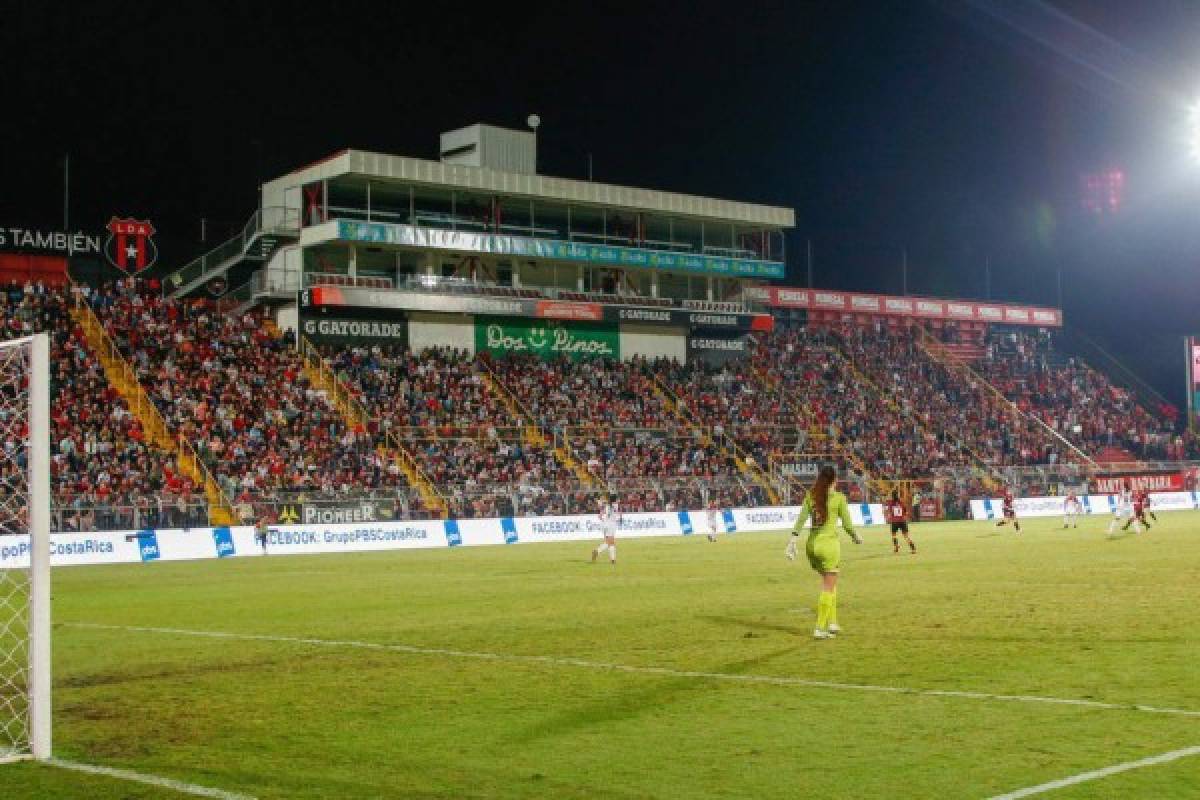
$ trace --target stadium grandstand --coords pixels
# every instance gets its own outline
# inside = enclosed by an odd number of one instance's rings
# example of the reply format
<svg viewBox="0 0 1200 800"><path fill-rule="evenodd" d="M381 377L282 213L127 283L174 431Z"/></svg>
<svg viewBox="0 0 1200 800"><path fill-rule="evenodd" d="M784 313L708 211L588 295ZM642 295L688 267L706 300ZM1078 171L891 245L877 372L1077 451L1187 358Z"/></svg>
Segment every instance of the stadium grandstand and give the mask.
<svg viewBox="0 0 1200 800"><path fill-rule="evenodd" d="M381 517L462 519L590 512L609 494L633 511L788 504L822 462L843 467L853 500L877 498L896 488L929 500L928 515L964 514L968 499L1005 483L1050 493L1107 474L1153 470L1200 456L1200 445L1167 402L1078 343L1054 308L785 287L785 238L795 219L790 209L537 175L532 134L478 125L442 135L440 162L347 150L264 184L261 206L238 236L182 266L110 281L74 281L63 260L5 259L2 321L11 336L47 330L53 337L53 470L56 525L63 531L229 524L263 516L296 522L300 508L368 507Z"/></svg>

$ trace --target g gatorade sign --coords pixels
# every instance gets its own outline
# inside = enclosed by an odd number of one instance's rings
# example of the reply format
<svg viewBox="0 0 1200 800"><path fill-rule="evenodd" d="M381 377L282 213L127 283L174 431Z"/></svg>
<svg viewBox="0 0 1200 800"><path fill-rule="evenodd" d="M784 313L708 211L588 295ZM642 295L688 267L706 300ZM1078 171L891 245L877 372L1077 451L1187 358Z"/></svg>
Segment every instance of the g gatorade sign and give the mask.
<svg viewBox="0 0 1200 800"><path fill-rule="evenodd" d="M698 331L687 337L687 357L689 363L703 363L717 366L744 358L749 353L749 337L745 335L737 335L720 331Z"/></svg>
<svg viewBox="0 0 1200 800"><path fill-rule="evenodd" d="M360 344L386 344L405 345L408 339L408 324L406 320L377 320L317 317L302 320L302 328L305 336L315 343Z"/></svg>

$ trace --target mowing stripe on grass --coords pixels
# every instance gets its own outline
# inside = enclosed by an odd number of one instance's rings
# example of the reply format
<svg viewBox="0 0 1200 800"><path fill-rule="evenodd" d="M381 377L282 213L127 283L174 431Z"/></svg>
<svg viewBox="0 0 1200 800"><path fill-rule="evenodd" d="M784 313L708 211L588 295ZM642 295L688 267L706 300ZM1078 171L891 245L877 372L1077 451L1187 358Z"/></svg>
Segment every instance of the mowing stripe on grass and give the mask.
<svg viewBox="0 0 1200 800"><path fill-rule="evenodd" d="M571 667L638 674L709 679L735 682L882 693L1073 706L1082 708L1140 712L1191 717L1200 717L1200 710L1193 710L1135 704L1109 703L1089 700L1030 695L1001 694L961 690L942 690L826 681L777 676L683 670L665 667L626 665L567 657L495 653L347 640L338 640L143 626L129 626L75 622L63 626L85 629L162 634L204 638L300 644L321 647L338 647L456 658Z"/></svg>
<svg viewBox="0 0 1200 800"><path fill-rule="evenodd" d="M1183 758L1200 755L1200 746L1193 746L1134 761L1124 763L1076 775L1031 787L1016 790L1006 794L995 796L989 800L1014 800L1102 778L1127 771L1171 762Z"/></svg>
<svg viewBox="0 0 1200 800"><path fill-rule="evenodd" d="M49 765L78 772L109 777L130 782L136 782L195 796L213 798L220 800L256 800L251 796L201 786L159 776L123 769L86 764L53 758L42 762Z"/></svg>

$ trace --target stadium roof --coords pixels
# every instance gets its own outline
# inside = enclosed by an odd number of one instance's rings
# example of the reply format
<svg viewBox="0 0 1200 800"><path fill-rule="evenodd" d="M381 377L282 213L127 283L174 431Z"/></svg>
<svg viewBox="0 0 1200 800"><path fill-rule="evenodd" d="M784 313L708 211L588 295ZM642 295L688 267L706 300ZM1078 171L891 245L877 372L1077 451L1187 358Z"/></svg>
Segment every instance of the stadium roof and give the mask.
<svg viewBox="0 0 1200 800"><path fill-rule="evenodd" d="M284 206L284 192L316 181L353 176L388 182L417 184L514 196L523 196L580 205L591 205L698 218L716 219L770 227L789 228L796 224L793 209L663 191L531 174L526 174L355 150L344 150L316 163L265 183L262 190L263 207Z"/></svg>

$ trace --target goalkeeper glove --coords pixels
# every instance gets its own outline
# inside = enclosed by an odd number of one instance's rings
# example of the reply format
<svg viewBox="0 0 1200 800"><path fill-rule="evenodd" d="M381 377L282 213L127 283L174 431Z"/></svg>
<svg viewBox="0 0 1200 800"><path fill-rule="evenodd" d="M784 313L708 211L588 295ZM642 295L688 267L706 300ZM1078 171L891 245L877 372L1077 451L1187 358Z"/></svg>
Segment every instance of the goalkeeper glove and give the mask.
<svg viewBox="0 0 1200 800"><path fill-rule="evenodd" d="M793 536L789 541L786 548L785 555L789 561L794 561L797 554L796 538Z"/></svg>
<svg viewBox="0 0 1200 800"><path fill-rule="evenodd" d="M863 539L854 531L849 531L848 533L851 539L856 545L860 545L863 543Z"/></svg>

